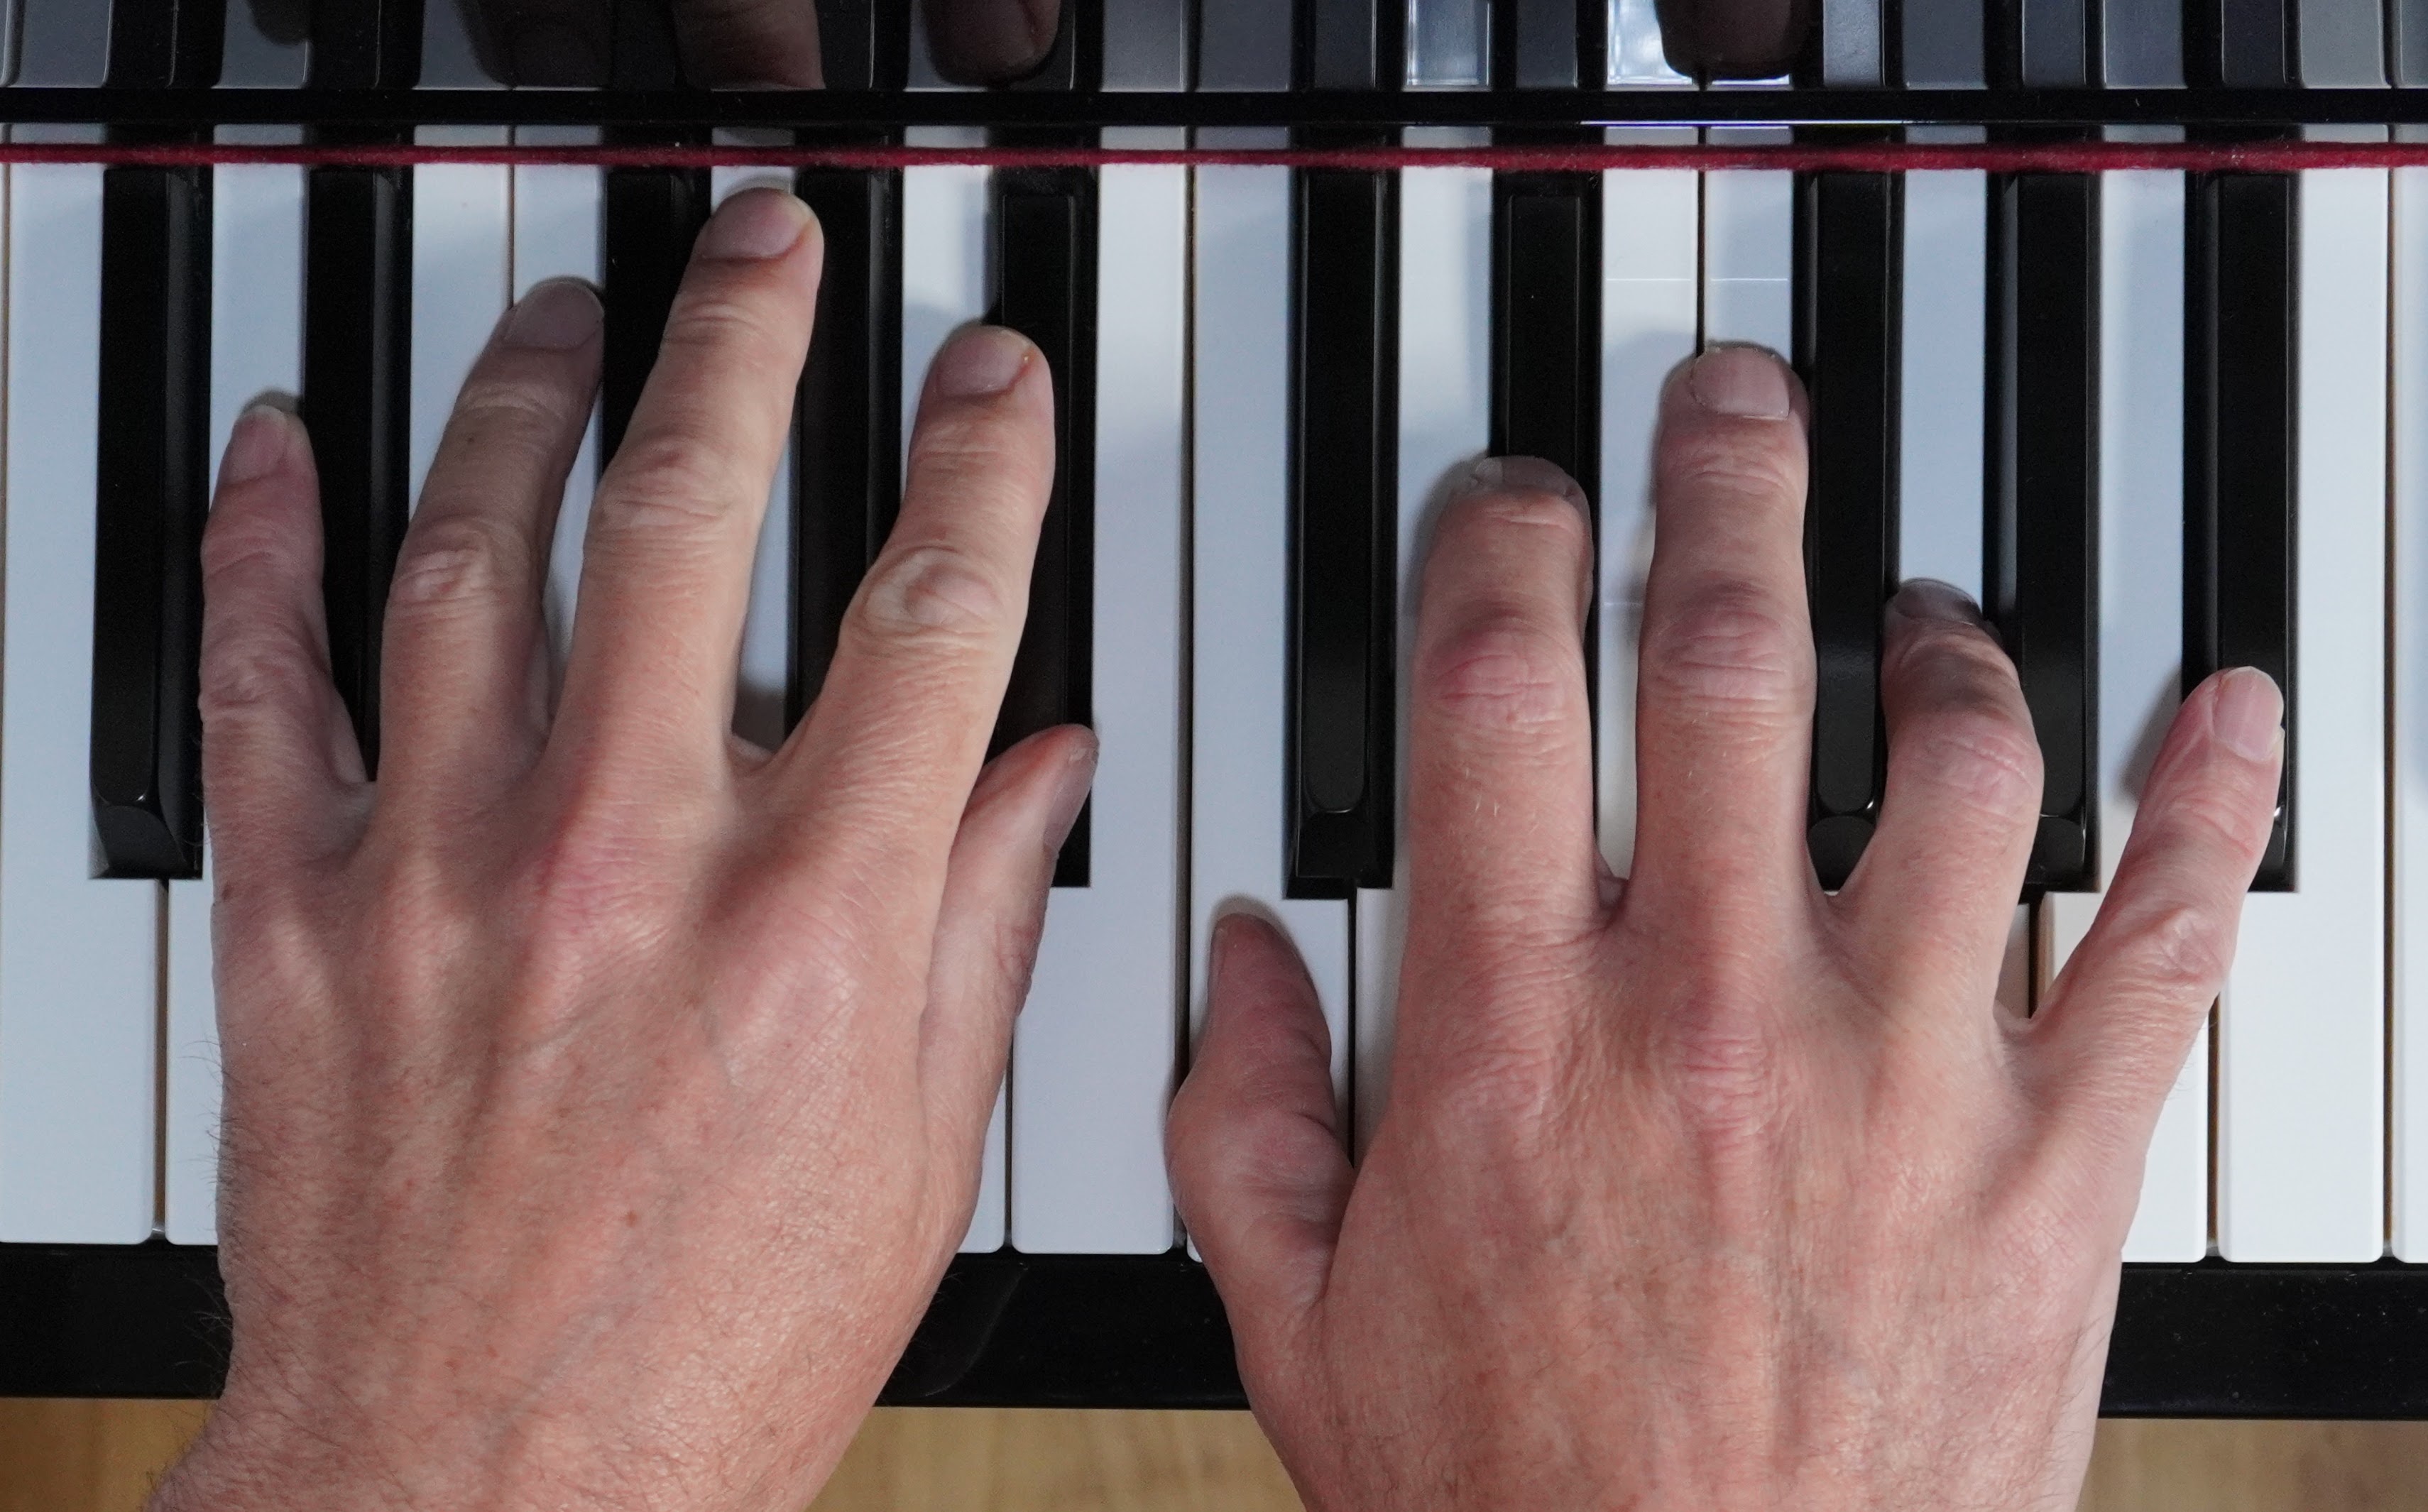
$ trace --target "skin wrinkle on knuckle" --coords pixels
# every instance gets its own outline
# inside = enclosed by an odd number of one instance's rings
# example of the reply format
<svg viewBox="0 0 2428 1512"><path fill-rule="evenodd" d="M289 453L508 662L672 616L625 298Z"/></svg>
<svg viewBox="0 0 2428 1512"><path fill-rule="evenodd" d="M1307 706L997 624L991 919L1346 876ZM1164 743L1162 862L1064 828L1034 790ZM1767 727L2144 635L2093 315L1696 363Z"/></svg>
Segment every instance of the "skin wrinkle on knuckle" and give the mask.
<svg viewBox="0 0 2428 1512"><path fill-rule="evenodd" d="M953 403L941 414L923 416L910 451L908 493L980 499L1000 508L1043 491L1050 482L1051 464L1033 428L992 403Z"/></svg>
<svg viewBox="0 0 2428 1512"><path fill-rule="evenodd" d="M593 506L593 529L607 538L621 531L645 537L669 532L695 533L725 527L733 516L730 501L765 493L764 485L750 487L743 470L721 452L711 433L704 428L697 433L686 431L628 438Z"/></svg>
<svg viewBox="0 0 2428 1512"><path fill-rule="evenodd" d="M1419 683L1427 698L1452 715L1515 731L1534 730L1556 724L1570 709L1569 671L1564 648L1524 606L1486 604L1469 611L1467 622L1449 632L1429 649Z"/></svg>
<svg viewBox="0 0 2428 1512"><path fill-rule="evenodd" d="M2197 997L2205 1002L2223 980L2233 954L2228 932L2210 912L2189 902L2160 905L2131 917L2114 949L2133 978L2148 992L2167 997Z"/></svg>
<svg viewBox="0 0 2428 1512"><path fill-rule="evenodd" d="M509 520L494 515L465 511L426 519L420 532L409 536L391 583L389 606L409 613L442 613L451 609L483 606L536 579L533 554L520 531Z"/></svg>
<svg viewBox="0 0 2428 1512"><path fill-rule="evenodd" d="M1800 625L1791 625L1778 596L1756 583L1724 580L1688 587L1680 605L1647 616L1640 678L1657 694L1710 715L1728 711L1782 717L1797 703L1806 673L1797 637L1810 635Z"/></svg>
<svg viewBox="0 0 2428 1512"><path fill-rule="evenodd" d="M910 549L886 558L871 574L863 604L868 624L882 643L905 642L978 647L992 641L1005 627L1009 596L975 554L952 543L937 542Z"/></svg>
<svg viewBox="0 0 2428 1512"><path fill-rule="evenodd" d="M2037 743L2002 713L1975 709L1936 711L1905 727L1906 771L1936 792L1992 820L2018 822L2037 810L2043 784L2041 756Z"/></svg>
<svg viewBox="0 0 2428 1512"><path fill-rule="evenodd" d="M1804 495L1806 470L1801 444L1768 430L1752 436L1735 429L1714 428L1666 433L1657 452L1662 498L1692 497L1700 501L1782 509L1795 507Z"/></svg>

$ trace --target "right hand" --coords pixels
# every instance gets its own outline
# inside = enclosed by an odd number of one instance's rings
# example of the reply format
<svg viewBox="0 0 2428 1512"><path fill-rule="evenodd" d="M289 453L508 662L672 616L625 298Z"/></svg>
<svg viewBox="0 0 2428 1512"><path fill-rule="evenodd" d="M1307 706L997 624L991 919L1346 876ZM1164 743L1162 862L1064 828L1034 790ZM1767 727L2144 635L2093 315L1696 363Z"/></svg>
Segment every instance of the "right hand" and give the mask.
<svg viewBox="0 0 2428 1512"><path fill-rule="evenodd" d="M2096 924L2030 1020L1998 1010L1994 983L2036 824L2041 761L2013 668L1960 594L1913 583L1891 606L1881 682L1893 751L1878 832L1843 892L1821 893L1803 839L1814 671L1800 551L1806 455L1802 393L1772 356L1716 349L1669 384L1657 448L1658 537L1640 642L1638 864L1623 885L1598 865L1583 654L1591 534L1576 486L1547 463L1513 463L1447 510L1427 564L1411 699L1408 919L1389 1106L1359 1167L1343 1157L1314 990L1288 943L1267 924L1235 915L1216 934L1206 1027L1170 1123L1180 1208L1227 1304L1250 1399L1311 1506L1340 1509L2073 1507L2089 1451L2124 1237L2157 1111L2222 981L2276 797L2283 706L2272 682L2248 668L2213 677L2186 700L2153 768L2131 837Z"/></svg>

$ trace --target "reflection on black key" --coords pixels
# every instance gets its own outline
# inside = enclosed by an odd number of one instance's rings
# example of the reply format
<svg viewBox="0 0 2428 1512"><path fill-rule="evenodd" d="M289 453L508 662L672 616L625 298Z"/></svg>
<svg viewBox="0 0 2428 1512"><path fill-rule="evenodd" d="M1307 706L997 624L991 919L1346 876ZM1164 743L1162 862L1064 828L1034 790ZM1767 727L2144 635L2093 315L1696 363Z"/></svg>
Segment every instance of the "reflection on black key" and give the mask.
<svg viewBox="0 0 2428 1512"><path fill-rule="evenodd" d="M1503 173L1495 174L1492 329L1491 449L1494 453L1540 456L1560 466L1594 499L1599 442L1600 180L1596 174Z"/></svg>
<svg viewBox="0 0 2428 1512"><path fill-rule="evenodd" d="M2014 82L2028 88L2079 88L2089 83L2089 0L2021 0L2015 10L2015 31L2011 41Z"/></svg>
<svg viewBox="0 0 2428 1512"><path fill-rule="evenodd" d="M2251 665L2274 678L2285 696L2287 735L2278 812L2254 889L2285 890L2293 886L2290 839L2299 730L2294 672L2296 524L2297 185L2291 174L2221 174L2197 176L2190 185L2187 243L2186 540L2184 685L2187 692L2218 668Z"/></svg>
<svg viewBox="0 0 2428 1512"><path fill-rule="evenodd" d="M202 829L197 689L201 607L199 541L208 501L207 446L210 254L208 178L201 170L117 166L105 173L100 340L92 708L90 762L94 823L104 876L169 878L199 876Z"/></svg>
<svg viewBox="0 0 2428 1512"><path fill-rule="evenodd" d="M1367 90L1398 85L1403 73L1402 38L1405 6L1380 0L1299 0L1303 33L1300 75L1303 87L1323 90Z"/></svg>
<svg viewBox="0 0 2428 1512"><path fill-rule="evenodd" d="M1391 874L1396 544L1396 194L1394 174L1348 171L1305 171L1295 179L1292 412L1292 617L1288 764L1291 897L1344 896L1352 886L1387 887Z"/></svg>
<svg viewBox="0 0 2428 1512"><path fill-rule="evenodd" d="M1901 185L1893 174L1825 173L1799 175L1796 184L1796 360L1811 396L1813 423L1805 553L1817 662L1809 845L1822 886L1841 886L1869 842L1884 781L1885 750L1878 695L1881 613L1895 582L1902 224Z"/></svg>
<svg viewBox="0 0 2428 1512"><path fill-rule="evenodd" d="M2292 84L2292 30L2297 15L2295 0L2189 0L2183 18L2188 81L2195 86L2236 88L2281 88Z"/></svg>
<svg viewBox="0 0 2428 1512"><path fill-rule="evenodd" d="M813 337L800 379L795 452L792 685L788 697L788 724L797 720L816 697L832 656L843 616L865 570L891 529L899 496L901 295L900 181L898 172L807 169L796 175L796 190L817 215L825 236L825 257Z"/></svg>
<svg viewBox="0 0 2428 1512"><path fill-rule="evenodd" d="M1031 580L1027 617L991 748L997 751L1043 729L1065 723L1092 724L1093 457L1096 218L1093 174L1086 170L998 171L992 219L996 275L995 319L1038 345L1055 380L1055 475ZM1083 811L1057 862L1056 885L1086 886L1089 863L1089 814Z"/></svg>
<svg viewBox="0 0 2428 1512"><path fill-rule="evenodd" d="M1821 83L1834 87L1876 87L1885 82L1886 43L1882 0L1829 0L1822 6L1819 54Z"/></svg>
<svg viewBox="0 0 2428 1512"><path fill-rule="evenodd" d="M705 170L618 168L607 171L604 194L604 345L602 360L600 463L603 468L619 446L659 349L667 317L697 237L710 211L709 179Z"/></svg>
<svg viewBox="0 0 2428 1512"><path fill-rule="evenodd" d="M402 169L322 167L311 171L308 182L303 415L312 434L320 474L325 553L323 574L333 675L353 717L367 767L375 772L379 739L380 644L386 600L409 511L408 447L411 307L411 178Z"/></svg>
<svg viewBox="0 0 2428 1512"><path fill-rule="evenodd" d="M1985 604L2016 667L2043 758L2043 792L2026 886L2072 892L2095 888L2097 846L2093 775L2096 771L2098 294L2100 248L2098 180L2088 174L2012 175L1993 184L1990 238L1988 478L1984 570Z"/></svg>
<svg viewBox="0 0 2428 1512"><path fill-rule="evenodd" d="M1983 24L1986 0L1919 0L1899 7L1902 82L1910 88L1980 88L1986 83Z"/></svg>

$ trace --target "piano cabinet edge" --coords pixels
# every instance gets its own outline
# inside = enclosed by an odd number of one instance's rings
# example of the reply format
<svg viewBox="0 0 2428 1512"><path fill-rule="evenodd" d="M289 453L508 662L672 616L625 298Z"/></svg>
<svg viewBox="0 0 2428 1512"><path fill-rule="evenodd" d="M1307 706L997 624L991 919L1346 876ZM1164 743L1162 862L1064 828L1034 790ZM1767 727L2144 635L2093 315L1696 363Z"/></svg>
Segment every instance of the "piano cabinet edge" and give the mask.
<svg viewBox="0 0 2428 1512"><path fill-rule="evenodd" d="M2360 1266L2237 1266L2212 1260L2188 1265L2125 1265L2102 1404L2103 1416L2428 1420L2428 1267L2387 1261ZM1031 1256L1008 1251L958 1257L880 1405L1010 1407L1236 1408L1245 1405L1222 1307L1203 1268L1180 1250L1147 1257ZM155 1241L138 1246L0 1244L0 1396L197 1398L216 1395L224 1371L228 1337L214 1249Z"/></svg>

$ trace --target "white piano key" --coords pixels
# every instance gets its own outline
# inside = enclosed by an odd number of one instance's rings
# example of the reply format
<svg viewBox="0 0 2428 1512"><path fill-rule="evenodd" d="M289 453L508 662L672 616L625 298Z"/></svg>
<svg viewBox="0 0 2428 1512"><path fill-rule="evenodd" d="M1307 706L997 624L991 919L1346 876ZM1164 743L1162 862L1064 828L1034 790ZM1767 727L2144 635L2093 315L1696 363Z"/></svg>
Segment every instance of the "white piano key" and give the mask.
<svg viewBox="0 0 2428 1512"><path fill-rule="evenodd" d="M548 277L576 276L597 284L601 280L602 171L586 166L526 164L513 170L512 288L517 301ZM569 648L582 561L582 549L597 476L598 420L595 406L592 420L567 477L554 534L544 603L554 667L561 668ZM582 145L597 141L595 127L517 127L517 142L525 145Z"/></svg>
<svg viewBox="0 0 2428 1512"><path fill-rule="evenodd" d="M4 639L0 639L0 1241L133 1243L150 1237L155 1222L160 884L93 878L89 764L95 535L94 516L103 169L93 165L42 165L9 170L7 429Z"/></svg>
<svg viewBox="0 0 2428 1512"><path fill-rule="evenodd" d="M2104 174L2102 195L2100 429L2099 856L2102 887L2112 878L2129 833L2151 760L2179 701L2181 673L2185 182L2177 172L2133 172ZM2208 1245L2209 1045L2204 1026L2163 1107L2144 1167L2140 1205L2124 1253L2130 1261L2191 1261L2203 1257ZM2042 902L2049 976L2062 969L2097 915L2101 894L2049 894Z"/></svg>
<svg viewBox="0 0 2428 1512"><path fill-rule="evenodd" d="M1993 997L2000 1010L2018 1017L2027 1017L2036 1004L2034 971L2035 909L2031 904L2018 905L2011 917Z"/></svg>
<svg viewBox="0 0 2428 1512"><path fill-rule="evenodd" d="M1597 803L1601 851L1614 871L1624 876L1632 865L1635 823L1634 723L1638 632L1653 539L1652 444L1660 396L1672 370L1694 354L1699 340L1700 185L1691 170L1609 171L1603 174L1602 340L1597 670L1598 749ZM1614 140L1652 144L1694 141L1692 129L1612 133Z"/></svg>
<svg viewBox="0 0 2428 1512"><path fill-rule="evenodd" d="M209 446L214 459L222 453L238 416L258 399L292 400L301 388L304 173L295 165L229 165L214 170ZM221 1076L210 929L211 851L206 837L202 879L168 882L164 1142L165 1234L173 1243L215 1243Z"/></svg>
<svg viewBox="0 0 2428 1512"><path fill-rule="evenodd" d="M771 751L782 743L787 732L785 715L790 666L791 555L794 471L790 443L774 477L754 561L748 604L741 647L733 727L737 734ZM790 172L779 168L723 167L711 170L712 201L716 204L746 189L769 188L791 191ZM790 134L719 130L714 138L720 145L783 145Z"/></svg>
<svg viewBox="0 0 2428 1512"><path fill-rule="evenodd" d="M2377 170L2331 170L2301 174L2296 695L2294 892L2252 896L2219 1013L2218 1241L2226 1259L2255 1261L2363 1261L2378 1257L2384 1241L2384 701L2387 173Z"/></svg>
<svg viewBox="0 0 2428 1512"><path fill-rule="evenodd" d="M1704 175L1704 342L1751 342L1788 357L1793 350L1794 174L1772 170L1724 170ZM1713 144L1753 144L1785 139L1768 128L1714 128L1709 135Z"/></svg>
<svg viewBox="0 0 2428 1512"><path fill-rule="evenodd" d="M2392 297L2394 456L2394 780L2392 791L2394 907L2393 1120L2393 1252L2404 1261L2428 1261L2428 168L2402 168L2393 173L2394 257Z"/></svg>
<svg viewBox="0 0 2428 1512"><path fill-rule="evenodd" d="M1399 538L1399 772L1403 800L1406 773L1407 671L1417 626L1421 534L1435 508L1489 444L1493 185L1486 169L1406 169L1401 176L1398 435ZM1359 891L1355 905L1353 1133L1361 1153L1378 1125L1386 1097L1394 1042L1396 991L1404 925L1406 846L1395 846L1395 886ZM1450 147L1475 141L1473 134L1415 127L1406 133L1408 146Z"/></svg>
<svg viewBox="0 0 2428 1512"><path fill-rule="evenodd" d="M465 377L487 341L509 299L511 170L504 165L421 164L413 168L412 246L413 273L409 486L418 507L418 496ZM424 146L503 146L505 128L449 126L419 128L416 141Z"/></svg>
<svg viewBox="0 0 2428 1512"><path fill-rule="evenodd" d="M927 366L952 331L983 316L986 306L988 175L983 166L940 165L903 170L902 371L905 453ZM979 1197L962 1250L982 1251L1002 1247L1008 1232L1007 1096L999 1094L985 1143ZM966 136L930 130L907 136L915 144L962 144Z"/></svg>
<svg viewBox="0 0 2428 1512"><path fill-rule="evenodd" d="M1984 437L1986 352L1986 174L1976 171L1932 171L1905 175L1899 530L1900 577L1939 579L1960 588L1978 601L1982 591Z"/></svg>
<svg viewBox="0 0 2428 1512"><path fill-rule="evenodd" d="M1190 912L1191 1029L1202 1024L1207 947L1213 924L1223 912L1245 908L1274 921L1293 939L1310 972L1330 1031L1335 1094L1346 1105L1351 911L1346 902L1285 898L1284 789L1288 559L1288 394L1291 195L1288 170L1261 167L1197 169L1195 264L1192 810Z"/></svg>
<svg viewBox="0 0 2428 1512"><path fill-rule="evenodd" d="M1030 994L1017 1026L1010 1112L1011 1242L1024 1252L1162 1253L1175 1241L1175 1220L1162 1156L1161 1129L1173 1081L1182 1013L1178 964L1184 567L1189 183L1184 166L1107 166L1099 175L1092 684L1099 763L1091 797L1089 886L1053 889ZM1107 134L1108 145L1185 146L1181 134Z"/></svg>

